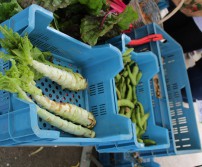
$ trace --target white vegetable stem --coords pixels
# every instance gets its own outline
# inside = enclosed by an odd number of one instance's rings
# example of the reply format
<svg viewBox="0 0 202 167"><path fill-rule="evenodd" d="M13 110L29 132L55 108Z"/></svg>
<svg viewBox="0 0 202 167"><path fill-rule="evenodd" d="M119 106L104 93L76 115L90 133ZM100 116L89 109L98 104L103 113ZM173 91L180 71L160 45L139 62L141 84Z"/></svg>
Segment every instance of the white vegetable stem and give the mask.
<svg viewBox="0 0 202 167"><path fill-rule="evenodd" d="M62 86L62 89L66 89L65 88L75 91L82 90L86 89L87 85L87 83L85 79L78 73L69 72L56 68L52 66L47 65L43 63L39 62L35 60L33 60L33 64L32 65L37 71L41 73L45 76L49 78L57 83Z"/></svg>
<svg viewBox="0 0 202 167"><path fill-rule="evenodd" d="M95 137L95 132L89 129L85 128L80 125L76 125L72 123L62 119L61 118L50 113L43 109L38 106L37 107L37 112L39 116L40 117L47 122L56 127L64 131L74 135L79 136L89 137L91 138Z"/></svg>
<svg viewBox="0 0 202 167"><path fill-rule="evenodd" d="M40 108L37 104L37 113L39 116L40 117L47 122L56 127L59 129L63 130L65 132L78 136L88 137L92 138L95 137L95 132L89 129L85 128L80 125L75 125L75 124L62 119L60 117L56 116L55 115L50 113L44 109ZM26 94L21 88L18 88L19 96L21 98L30 102L34 103Z"/></svg>
<svg viewBox="0 0 202 167"><path fill-rule="evenodd" d="M36 95L31 96L36 100L36 102L42 106L46 109L52 112L57 115L62 116L60 117L65 118L71 121L79 124L89 128L93 128L95 126L96 122L95 118L94 118L93 114L84 109L72 104L66 103L60 103L50 100L48 97L44 96Z"/></svg>

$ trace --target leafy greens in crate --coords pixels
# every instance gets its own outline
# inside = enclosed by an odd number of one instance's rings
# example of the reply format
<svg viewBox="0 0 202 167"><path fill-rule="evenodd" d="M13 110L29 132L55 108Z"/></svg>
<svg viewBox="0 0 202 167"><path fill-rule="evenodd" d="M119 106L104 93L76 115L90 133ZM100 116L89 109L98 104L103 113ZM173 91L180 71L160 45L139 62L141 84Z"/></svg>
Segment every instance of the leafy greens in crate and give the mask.
<svg viewBox="0 0 202 167"><path fill-rule="evenodd" d="M29 93L36 102L44 108L43 109L37 105L37 114L43 119L48 122L52 125L64 131L75 135L87 137L95 137L95 132L89 129L94 127L96 123L94 116L89 112L81 108L71 104L65 103L61 104L51 100L47 97L43 95L41 90L37 88L34 79L38 79L44 76L47 77L61 85L63 89L67 88L67 89L76 91L86 89L87 85L86 81L79 73L75 73L68 69L53 64L45 59L47 55L50 56L50 54L46 52L42 52L37 48L33 46L29 40L27 34L23 37L9 29L5 25L5 27L0 26L0 29L5 38L0 40L0 43L4 49L9 53L7 54L1 52L0 57L4 60L9 60L12 62L12 66L7 72L6 70L6 75L1 74L0 79L1 80L0 89L8 91L12 93L17 93L18 97L29 102L33 102L26 93ZM65 119L72 121L71 123L63 119ZM47 112L46 109L52 112L52 113ZM73 124L75 123L80 124L80 125ZM55 116L55 114L59 116Z"/></svg>

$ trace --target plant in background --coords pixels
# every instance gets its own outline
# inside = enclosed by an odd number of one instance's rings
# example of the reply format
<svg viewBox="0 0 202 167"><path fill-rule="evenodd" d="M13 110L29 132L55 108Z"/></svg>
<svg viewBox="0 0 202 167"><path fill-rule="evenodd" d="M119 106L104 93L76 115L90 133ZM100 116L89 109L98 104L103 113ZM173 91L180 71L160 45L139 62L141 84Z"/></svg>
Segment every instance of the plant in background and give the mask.
<svg viewBox="0 0 202 167"><path fill-rule="evenodd" d="M135 20L138 19L138 15L132 6L128 6L123 3L122 0L60 0L12 0L8 1L4 0L0 2L0 22L3 22L22 10L22 8L28 7L32 4L37 4L53 12L54 12L54 22L50 25L55 28L75 38L91 45L102 44L107 40L115 36L120 35L123 31L128 29Z"/></svg>
<svg viewBox="0 0 202 167"><path fill-rule="evenodd" d="M21 6L18 4L17 0L0 0L0 23L8 19L14 15L22 10Z"/></svg>
<svg viewBox="0 0 202 167"><path fill-rule="evenodd" d="M130 26L130 24L138 18L138 16L133 7L131 6L124 6L126 7L118 10L118 11L114 8L110 9L105 16L101 17L93 16L85 16L81 21L80 31L81 35L81 39L85 42L91 45L95 45L98 42L99 38L104 36L111 31L117 31L113 33L110 34L115 34L119 35L123 30L127 30ZM113 36L109 37L112 38Z"/></svg>

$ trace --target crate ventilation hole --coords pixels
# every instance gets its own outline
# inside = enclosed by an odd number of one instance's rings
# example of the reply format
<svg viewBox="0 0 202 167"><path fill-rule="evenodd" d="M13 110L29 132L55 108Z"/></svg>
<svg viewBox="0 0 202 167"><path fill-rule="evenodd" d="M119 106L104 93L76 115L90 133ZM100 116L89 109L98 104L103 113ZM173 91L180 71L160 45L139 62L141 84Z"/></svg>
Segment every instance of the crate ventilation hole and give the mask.
<svg viewBox="0 0 202 167"><path fill-rule="evenodd" d="M93 96L97 94L101 94L104 93L104 87L103 82L101 82L97 84L93 84L89 86L89 92L90 96Z"/></svg>
<svg viewBox="0 0 202 167"><path fill-rule="evenodd" d="M48 44L49 43L44 43L46 42L50 39L48 37L41 34L31 34L33 35L29 37L29 38L33 45L34 45L43 50L47 51L47 50L52 52L53 53L59 55L64 56L68 53L64 53L66 52L62 50L59 50L55 47Z"/></svg>
<svg viewBox="0 0 202 167"><path fill-rule="evenodd" d="M93 112L93 113L95 117L103 115L106 115L106 105L105 104L101 104L97 106L91 106L91 110L89 111Z"/></svg>

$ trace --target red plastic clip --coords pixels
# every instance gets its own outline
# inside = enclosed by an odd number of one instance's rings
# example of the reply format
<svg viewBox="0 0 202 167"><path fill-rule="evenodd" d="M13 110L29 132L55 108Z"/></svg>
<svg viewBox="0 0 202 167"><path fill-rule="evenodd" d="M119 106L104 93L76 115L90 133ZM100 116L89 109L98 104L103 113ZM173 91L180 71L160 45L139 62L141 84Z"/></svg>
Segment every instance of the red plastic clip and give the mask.
<svg viewBox="0 0 202 167"><path fill-rule="evenodd" d="M127 45L133 46L136 45L141 45L149 42L162 40L163 38L162 34L151 34L153 35L149 35L140 39L131 40Z"/></svg>

